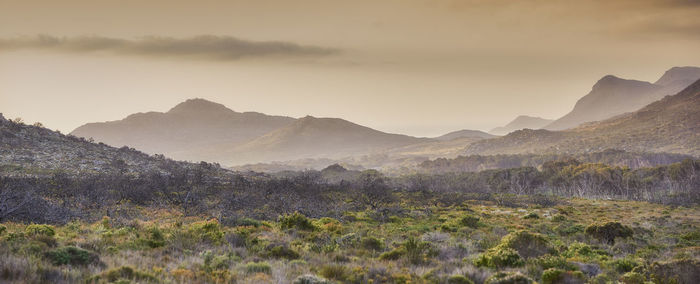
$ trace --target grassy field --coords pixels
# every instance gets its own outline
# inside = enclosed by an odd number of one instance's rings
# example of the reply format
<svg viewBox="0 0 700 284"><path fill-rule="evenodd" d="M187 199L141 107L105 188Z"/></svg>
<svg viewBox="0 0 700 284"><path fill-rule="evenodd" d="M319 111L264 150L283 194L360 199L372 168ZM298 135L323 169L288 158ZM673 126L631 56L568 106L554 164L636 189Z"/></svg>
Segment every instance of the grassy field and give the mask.
<svg viewBox="0 0 700 284"><path fill-rule="evenodd" d="M530 283L606 283L620 281L624 283L691 283L699 275L700 239L700 207L674 207L641 202L579 199L561 200L549 207L518 203L507 208L488 201L467 201L458 206L418 208L407 206L375 211L348 212L341 218L310 219L300 214L281 216L275 221L243 219L221 221L199 217L184 217L181 212L141 209L143 218L118 222L107 217L96 223L74 222L61 226L9 223L0 224L0 282L31 283L107 283L111 282L126 283Z"/></svg>

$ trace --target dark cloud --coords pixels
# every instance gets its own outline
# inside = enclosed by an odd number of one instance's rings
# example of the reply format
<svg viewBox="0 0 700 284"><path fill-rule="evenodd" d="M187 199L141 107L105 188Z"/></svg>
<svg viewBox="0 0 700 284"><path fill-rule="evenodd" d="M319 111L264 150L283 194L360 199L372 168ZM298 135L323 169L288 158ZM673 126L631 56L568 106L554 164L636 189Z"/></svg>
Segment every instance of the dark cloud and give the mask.
<svg viewBox="0 0 700 284"><path fill-rule="evenodd" d="M36 49L67 52L104 52L117 54L162 57L190 58L214 60L235 60L245 58L290 57L313 57L330 55L338 53L339 49L300 45L295 43L278 41L249 41L227 36L202 35L189 38L176 38L156 36L143 37L133 40L95 36L67 37L58 37L47 35L40 35L31 37L20 37L8 39L0 39L0 50Z"/></svg>

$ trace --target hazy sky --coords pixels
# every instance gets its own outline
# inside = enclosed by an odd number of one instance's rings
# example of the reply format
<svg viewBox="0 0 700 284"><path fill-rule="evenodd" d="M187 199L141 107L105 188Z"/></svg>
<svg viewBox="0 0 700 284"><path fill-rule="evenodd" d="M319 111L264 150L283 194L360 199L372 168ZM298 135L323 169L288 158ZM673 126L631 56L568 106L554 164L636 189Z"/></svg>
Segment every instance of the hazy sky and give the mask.
<svg viewBox="0 0 700 284"><path fill-rule="evenodd" d="M700 66L700 1L696 0L566 0L554 1L532 0L462 0L244 1L148 1L64 0L60 1L0 0L0 111L7 117L22 117L28 123L39 121L51 128L67 132L84 123L120 119L133 112L165 111L188 98L199 97L222 103L237 111L253 111L297 117L305 115L339 117L384 131L428 137L463 128L487 130L504 124L521 113L555 119L569 111L600 77L609 74L653 82L672 66Z"/></svg>

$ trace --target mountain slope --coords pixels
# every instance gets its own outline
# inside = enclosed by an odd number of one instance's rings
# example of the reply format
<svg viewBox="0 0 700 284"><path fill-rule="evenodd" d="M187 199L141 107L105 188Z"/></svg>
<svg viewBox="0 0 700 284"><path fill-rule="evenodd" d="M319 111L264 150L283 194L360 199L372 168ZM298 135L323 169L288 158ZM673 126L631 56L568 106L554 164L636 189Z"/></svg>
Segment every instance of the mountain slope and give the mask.
<svg viewBox="0 0 700 284"><path fill-rule="evenodd" d="M667 152L700 156L700 79L677 94L669 96L648 105L639 110L599 122L589 123L567 131L525 130L517 131L503 137L475 142L467 147L466 154L510 154L533 153L581 153L599 151L611 148L635 152Z"/></svg>
<svg viewBox="0 0 700 284"><path fill-rule="evenodd" d="M289 125L295 120L289 117L271 116L254 112L239 113L229 109L223 105L202 99L191 99L179 104L166 113L154 112L132 114L123 120L100 123L90 123L77 128L71 134L81 137L92 138L100 142L119 147L126 145L151 154L163 154L169 157L182 160L210 160L217 156L199 156L199 149L205 149L223 144L228 146L242 144L276 129Z"/></svg>
<svg viewBox="0 0 700 284"><path fill-rule="evenodd" d="M299 119L290 125L273 131L242 145L236 147L231 151L221 152L222 162L229 164L236 164L252 162L280 161L307 158L336 158L370 153L427 141L431 139L413 137L404 135L390 134L352 123L348 121L336 118L317 118L309 116Z"/></svg>
<svg viewBox="0 0 700 284"><path fill-rule="evenodd" d="M482 131L476 130L470 130L464 129L466 130L460 130L448 133L438 137L434 138L434 139L442 141L447 141L456 139L461 138L493 138L497 136Z"/></svg>
<svg viewBox="0 0 700 284"><path fill-rule="evenodd" d="M103 144L92 143L74 136L67 136L42 127L26 125L5 120L0 114L0 175L36 175L49 174L58 171L69 174L108 173L126 173L134 175L140 175L155 172L169 172L180 169L192 167L193 164L173 161L162 157L156 157L125 147L119 149Z"/></svg>
<svg viewBox="0 0 700 284"><path fill-rule="evenodd" d="M498 135L504 135L517 130L526 129L539 129L545 126L554 121L554 120L547 119L536 117L522 115L517 117L512 121L504 126L495 128L488 132L491 134Z"/></svg>
<svg viewBox="0 0 700 284"><path fill-rule="evenodd" d="M544 127L548 130L562 130L575 127L583 123L602 120L628 112L634 111L665 96L675 94L700 78L700 67L674 67L669 70L654 84L647 82L623 79L610 75L604 77L597 82L589 93L578 101L571 112Z"/></svg>

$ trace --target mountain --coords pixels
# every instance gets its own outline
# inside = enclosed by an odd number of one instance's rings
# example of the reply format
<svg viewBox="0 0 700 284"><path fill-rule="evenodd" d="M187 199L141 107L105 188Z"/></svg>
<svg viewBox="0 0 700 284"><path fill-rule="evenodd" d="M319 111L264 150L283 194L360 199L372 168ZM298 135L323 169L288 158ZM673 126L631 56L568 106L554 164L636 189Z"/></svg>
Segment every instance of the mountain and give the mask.
<svg viewBox="0 0 700 284"><path fill-rule="evenodd" d="M200 156L201 149L217 148L221 145L231 146L246 143L271 131L291 124L296 119L282 116L271 116L255 112L236 112L220 104L201 99L191 99L177 105L165 113L157 112L138 113L129 116L122 120L98 123L90 123L77 128L71 134L79 137L92 138L97 141L118 147L126 145L151 154L163 154L169 157L180 160L207 161L218 157L214 154L210 156Z"/></svg>
<svg viewBox="0 0 700 284"><path fill-rule="evenodd" d="M318 118L310 116L306 116L282 128L273 131L246 143L232 148L219 154L222 163L235 164L254 162L279 161L307 158L337 158L371 153L432 140L425 138L419 138L403 135L385 133L338 118Z"/></svg>
<svg viewBox="0 0 700 284"><path fill-rule="evenodd" d="M516 130L525 129L539 129L545 126L554 121L555 120L545 119L544 118L522 115L517 117L512 121L504 126L495 128L488 132L491 134L498 135L503 135L507 134Z"/></svg>
<svg viewBox="0 0 700 284"><path fill-rule="evenodd" d="M464 129L466 130L460 130L448 133L438 137L434 138L434 139L442 141L447 141L456 139L461 138L493 138L497 136L482 131L476 130L468 130Z"/></svg>
<svg viewBox="0 0 700 284"><path fill-rule="evenodd" d="M194 164L173 161L160 156L151 156L127 147L117 148L100 143L92 143L84 139L73 136L69 136L38 126L31 126L6 120L0 114L0 175L4 176L19 175L49 175L57 171L68 175L102 173L124 173L132 175L141 175L156 172L160 173L171 172L194 167Z"/></svg>
<svg viewBox="0 0 700 284"><path fill-rule="evenodd" d="M655 83L633 80L623 79L610 75L605 76L597 82L589 93L578 101L571 112L544 127L548 130L562 130L575 127L583 123L602 120L628 112L635 111L666 96L675 94L700 78L700 67L674 67L669 70Z"/></svg>
<svg viewBox="0 0 700 284"><path fill-rule="evenodd" d="M665 97L634 112L624 114L606 120L584 124L576 128L563 131L535 130L522 130L514 132L502 137L474 142L467 147L465 154L512 154L535 153L581 153L601 151L607 149L616 149L634 152L665 152L700 156L700 79L677 94Z"/></svg>

